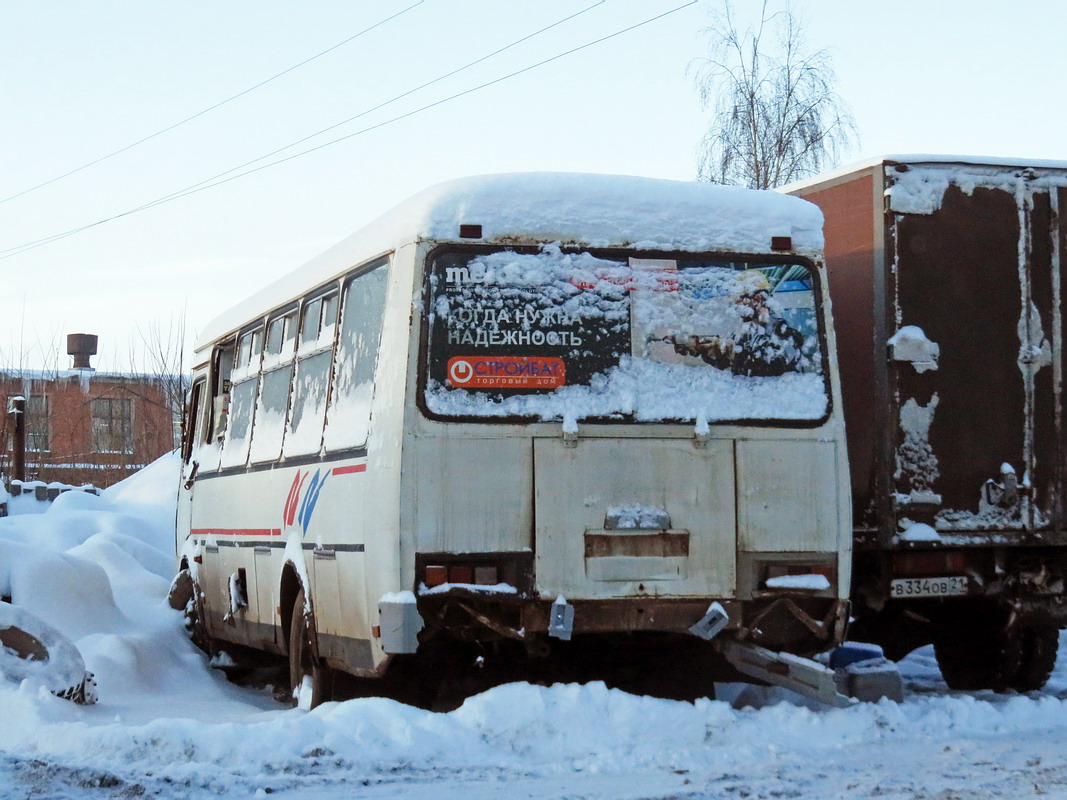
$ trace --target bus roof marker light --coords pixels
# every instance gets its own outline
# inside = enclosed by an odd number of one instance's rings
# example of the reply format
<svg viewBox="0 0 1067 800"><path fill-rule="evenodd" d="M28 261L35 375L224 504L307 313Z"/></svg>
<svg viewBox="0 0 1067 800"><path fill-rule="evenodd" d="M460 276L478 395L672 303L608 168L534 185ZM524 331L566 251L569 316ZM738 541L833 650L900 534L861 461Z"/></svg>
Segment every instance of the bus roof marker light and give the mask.
<svg viewBox="0 0 1067 800"><path fill-rule="evenodd" d="M793 250L792 240L791 236L771 236L771 250L776 252L789 251Z"/></svg>
<svg viewBox="0 0 1067 800"><path fill-rule="evenodd" d="M459 228L459 237L465 239L480 239L483 237L482 226L477 224L461 224Z"/></svg>

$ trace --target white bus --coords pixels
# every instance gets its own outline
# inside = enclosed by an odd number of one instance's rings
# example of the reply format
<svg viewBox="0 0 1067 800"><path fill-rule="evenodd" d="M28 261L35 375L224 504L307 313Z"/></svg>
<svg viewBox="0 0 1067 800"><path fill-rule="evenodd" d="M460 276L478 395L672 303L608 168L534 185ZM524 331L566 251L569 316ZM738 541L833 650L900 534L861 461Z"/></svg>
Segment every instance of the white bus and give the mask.
<svg viewBox="0 0 1067 800"><path fill-rule="evenodd" d="M637 654L651 673L712 679L703 667L728 640L805 656L838 644L846 626L851 538L848 480L833 336L821 252L821 212L790 196L703 184L613 176L538 173L474 177L431 188L215 320L197 344L184 443L177 544L184 595L196 637L205 648L239 659L258 652L288 658L294 696L315 704L330 696L333 676L381 677L400 664L422 664L432 683L445 681L444 665L467 659L548 665L546 676L590 677Z"/></svg>

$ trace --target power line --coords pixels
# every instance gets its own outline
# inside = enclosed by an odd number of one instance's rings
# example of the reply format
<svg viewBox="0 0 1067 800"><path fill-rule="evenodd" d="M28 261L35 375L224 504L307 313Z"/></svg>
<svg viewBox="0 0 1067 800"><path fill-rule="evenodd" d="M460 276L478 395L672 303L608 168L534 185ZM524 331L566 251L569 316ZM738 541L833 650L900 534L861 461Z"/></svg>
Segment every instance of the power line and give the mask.
<svg viewBox="0 0 1067 800"><path fill-rule="evenodd" d="M700 0L690 0L681 5L607 35L570 49L528 66L373 125L308 149L211 183L199 183L118 214L60 233L0 251L0 260L5 259L101 225L232 181L301 157L341 142L411 117L446 103L505 81L652 23L697 3Z"/></svg>
<svg viewBox="0 0 1067 800"><path fill-rule="evenodd" d="M401 99L470 68L577 17L603 4L607 0L598 0L593 4L522 37L488 54L406 91L355 115L267 153L263 155L147 203L114 216L57 234L0 251L0 259L26 251L78 233L101 224L153 207L193 192L200 187L210 188L206 185L225 176L282 152L391 104Z"/></svg>
<svg viewBox="0 0 1067 800"><path fill-rule="evenodd" d="M691 0L685 4L633 25L566 51L505 75L425 105L405 113L288 156L214 182L202 182L146 204L142 208L146 209L220 185L303 156L416 115L430 109L497 84L636 29L674 13L699 1ZM287 147L274 152L280 152ZM303 141L313 137L306 137Z"/></svg>
<svg viewBox="0 0 1067 800"><path fill-rule="evenodd" d="M419 85L361 112L260 156L205 179L151 202L149 207L179 196L183 196L198 188L285 151L388 106L404 98L477 65L552 29L572 20L605 3L607 0L597 0L593 4L522 37L488 54Z"/></svg>
<svg viewBox="0 0 1067 800"><path fill-rule="evenodd" d="M88 162L76 168L0 200L1 205L49 185L123 153L174 129L186 124L268 84L299 68L304 66L351 42L423 4L427 0L417 0L417 2L366 28L340 42L273 75L238 93L185 118L131 143L119 149Z"/></svg>

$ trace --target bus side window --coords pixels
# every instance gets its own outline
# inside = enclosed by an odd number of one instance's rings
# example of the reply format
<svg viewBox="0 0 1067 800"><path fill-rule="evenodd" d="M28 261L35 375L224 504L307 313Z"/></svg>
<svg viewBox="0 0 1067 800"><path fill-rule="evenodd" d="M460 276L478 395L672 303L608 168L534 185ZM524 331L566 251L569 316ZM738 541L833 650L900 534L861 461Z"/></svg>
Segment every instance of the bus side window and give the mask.
<svg viewBox="0 0 1067 800"><path fill-rule="evenodd" d="M336 292L324 298L324 302L322 318L322 324L323 328L332 327L337 323L337 316L339 295Z"/></svg>
<svg viewBox="0 0 1067 800"><path fill-rule="evenodd" d="M235 355L235 343L231 342L217 349L215 353L212 374L212 391L210 415L207 434L207 442L222 441L227 426L230 394L232 386L231 379Z"/></svg>
<svg viewBox="0 0 1067 800"><path fill-rule="evenodd" d="M249 454L253 463L275 460L280 458L286 420L290 389L294 371L294 349L297 333L297 315L294 309L277 316L268 323L266 349L262 363L262 373L254 413L254 427L249 431L251 442Z"/></svg>
<svg viewBox="0 0 1067 800"><path fill-rule="evenodd" d="M304 312L300 335L300 347L314 343L318 338L320 328L322 304L322 299L318 298L306 304L304 308Z"/></svg>
<svg viewBox="0 0 1067 800"><path fill-rule="evenodd" d="M289 423L285 436L283 451L286 457L317 454L321 449L333 350L338 292L334 291L305 303L298 348L296 374L293 384Z"/></svg>
<svg viewBox="0 0 1067 800"><path fill-rule="evenodd" d="M193 451L200 442L199 438L202 419L201 405L206 381L200 378L194 384L190 392L184 423L182 446L182 458L185 463L189 463Z"/></svg>
<svg viewBox="0 0 1067 800"><path fill-rule="evenodd" d="M247 458L249 439L253 423L254 403L263 348L263 334L262 323L257 323L255 328L243 332L238 338L232 371L227 382L229 387L223 396L215 398L222 406L216 409L224 423L216 433L216 439L225 439L221 465L226 467L243 465Z"/></svg>
<svg viewBox="0 0 1067 800"><path fill-rule="evenodd" d="M388 262L384 261L349 280L345 285L332 389L324 439L327 450L333 451L365 445L369 433L374 374L376 367L385 307L388 272Z"/></svg>
<svg viewBox="0 0 1067 800"><path fill-rule="evenodd" d="M247 459L248 448L252 424L255 399L258 382L258 377L254 376L234 384L229 396L228 422L225 431L225 442L221 465L226 467L243 465Z"/></svg>
<svg viewBox="0 0 1067 800"><path fill-rule="evenodd" d="M262 362L262 368L265 373L280 364L292 359L296 332L296 310L290 310L285 313L276 316L269 321L266 328L266 337Z"/></svg>
<svg viewBox="0 0 1067 800"><path fill-rule="evenodd" d="M239 339L235 369L244 372L258 368L262 347L262 329L257 329L243 333Z"/></svg>

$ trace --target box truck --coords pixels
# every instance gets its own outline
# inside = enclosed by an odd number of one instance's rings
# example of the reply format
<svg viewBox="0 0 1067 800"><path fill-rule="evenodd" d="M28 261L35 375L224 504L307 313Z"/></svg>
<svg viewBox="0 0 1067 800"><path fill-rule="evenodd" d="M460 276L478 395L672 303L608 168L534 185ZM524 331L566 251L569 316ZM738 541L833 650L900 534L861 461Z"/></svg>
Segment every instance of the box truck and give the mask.
<svg viewBox="0 0 1067 800"><path fill-rule="evenodd" d="M1067 556L1064 513L1063 343L1064 225L1060 210L1067 207L1067 164L924 156L880 158L784 189L819 205L825 216L825 250L837 335L854 509L853 634L877 642L898 659L917 646L932 642L944 678L952 688L1027 691L1043 686L1055 662L1058 630L1067 618L1064 595Z"/></svg>

